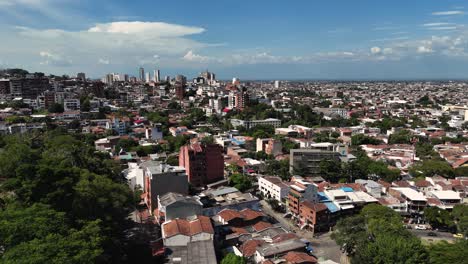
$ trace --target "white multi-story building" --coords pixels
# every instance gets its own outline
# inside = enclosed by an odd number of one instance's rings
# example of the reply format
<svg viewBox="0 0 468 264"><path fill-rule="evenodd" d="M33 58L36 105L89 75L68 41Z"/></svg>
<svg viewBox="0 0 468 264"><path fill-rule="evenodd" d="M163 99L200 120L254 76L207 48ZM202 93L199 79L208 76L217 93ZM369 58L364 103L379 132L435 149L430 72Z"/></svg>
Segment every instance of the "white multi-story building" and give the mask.
<svg viewBox="0 0 468 264"><path fill-rule="evenodd" d="M274 127L275 128L279 128L281 125L281 120L272 118L267 118L269 119L259 120L247 120L231 119L231 124L236 128L240 126L242 126L247 129L250 129L258 125L270 125Z"/></svg>
<svg viewBox="0 0 468 264"><path fill-rule="evenodd" d="M73 111L80 110L80 100L78 99L65 99L63 105L64 103L64 110L67 111Z"/></svg>
<svg viewBox="0 0 468 264"><path fill-rule="evenodd" d="M258 180L259 189L263 196L269 198L282 202L288 195L290 187L282 181L279 177L260 177Z"/></svg>

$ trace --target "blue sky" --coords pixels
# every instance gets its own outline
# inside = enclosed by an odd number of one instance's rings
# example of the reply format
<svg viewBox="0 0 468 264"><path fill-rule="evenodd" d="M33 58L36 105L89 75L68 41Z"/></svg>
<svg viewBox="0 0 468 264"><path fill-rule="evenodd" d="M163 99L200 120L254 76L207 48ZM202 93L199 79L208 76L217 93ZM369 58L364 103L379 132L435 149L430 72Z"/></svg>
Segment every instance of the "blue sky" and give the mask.
<svg viewBox="0 0 468 264"><path fill-rule="evenodd" d="M75 74L81 70L93 77L99 77L109 72L136 74L138 67L142 66L149 70L160 68L163 75L184 74L191 77L206 69L213 71L221 78L239 77L243 79L383 79L468 78L468 2L459 0L369 1L330 0L324 1L299 0L283 1L276 0L236 1L187 1L61 0L0 0L0 32L2 36L0 43L0 67L23 67L29 70L60 74Z"/></svg>

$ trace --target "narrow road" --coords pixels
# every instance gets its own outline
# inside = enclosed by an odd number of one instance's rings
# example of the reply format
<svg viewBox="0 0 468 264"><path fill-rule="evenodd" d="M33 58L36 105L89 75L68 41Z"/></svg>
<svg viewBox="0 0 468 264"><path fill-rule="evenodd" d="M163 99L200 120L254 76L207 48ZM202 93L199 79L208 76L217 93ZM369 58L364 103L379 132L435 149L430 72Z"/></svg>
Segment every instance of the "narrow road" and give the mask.
<svg viewBox="0 0 468 264"><path fill-rule="evenodd" d="M447 232L442 232L430 230L421 230L411 229L410 232L422 239L434 241L442 240L446 240L449 242L451 242L455 240L452 233ZM432 232L436 234L436 236L429 236L428 233L429 233Z"/></svg>

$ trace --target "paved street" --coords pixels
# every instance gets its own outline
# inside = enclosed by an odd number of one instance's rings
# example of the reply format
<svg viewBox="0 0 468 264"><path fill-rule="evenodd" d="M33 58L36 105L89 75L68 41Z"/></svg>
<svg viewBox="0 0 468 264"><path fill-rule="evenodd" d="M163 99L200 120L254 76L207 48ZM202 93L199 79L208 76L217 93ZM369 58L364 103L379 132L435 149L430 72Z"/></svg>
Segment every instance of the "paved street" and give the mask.
<svg viewBox="0 0 468 264"><path fill-rule="evenodd" d="M454 241L453 234L452 234L448 232L443 232L428 230L419 230L411 229L410 231L415 235L421 238L422 239L430 242L433 241L447 240L448 242L452 242ZM437 236L428 236L429 231L430 232L433 232L437 234Z"/></svg>
<svg viewBox="0 0 468 264"><path fill-rule="evenodd" d="M341 252L338 245L330 237L331 233L327 233L323 234L318 237L314 238L312 232L301 230L291 222L291 220L283 217L283 214L275 212L268 204L266 201L262 200L261 203L264 212L272 217L281 224L283 228L292 232L296 233L297 235L310 241L312 246L314 250L314 254L320 259L323 258L324 260L329 259L339 263L346 264L347 262L345 257Z"/></svg>

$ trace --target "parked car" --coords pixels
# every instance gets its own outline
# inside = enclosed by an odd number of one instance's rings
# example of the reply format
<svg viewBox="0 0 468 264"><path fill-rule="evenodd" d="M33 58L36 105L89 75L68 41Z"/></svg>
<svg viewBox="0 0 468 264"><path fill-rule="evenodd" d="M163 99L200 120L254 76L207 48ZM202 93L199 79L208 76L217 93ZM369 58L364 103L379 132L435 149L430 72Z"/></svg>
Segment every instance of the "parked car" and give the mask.
<svg viewBox="0 0 468 264"><path fill-rule="evenodd" d="M456 238L460 238L460 239L464 237L463 234L459 233L455 234L453 234L453 237Z"/></svg>
<svg viewBox="0 0 468 264"><path fill-rule="evenodd" d="M434 232L429 232L427 235L432 237L436 237L437 235L438 234Z"/></svg>
<svg viewBox="0 0 468 264"><path fill-rule="evenodd" d="M415 228L417 230L427 230L427 227L423 225L416 225Z"/></svg>

